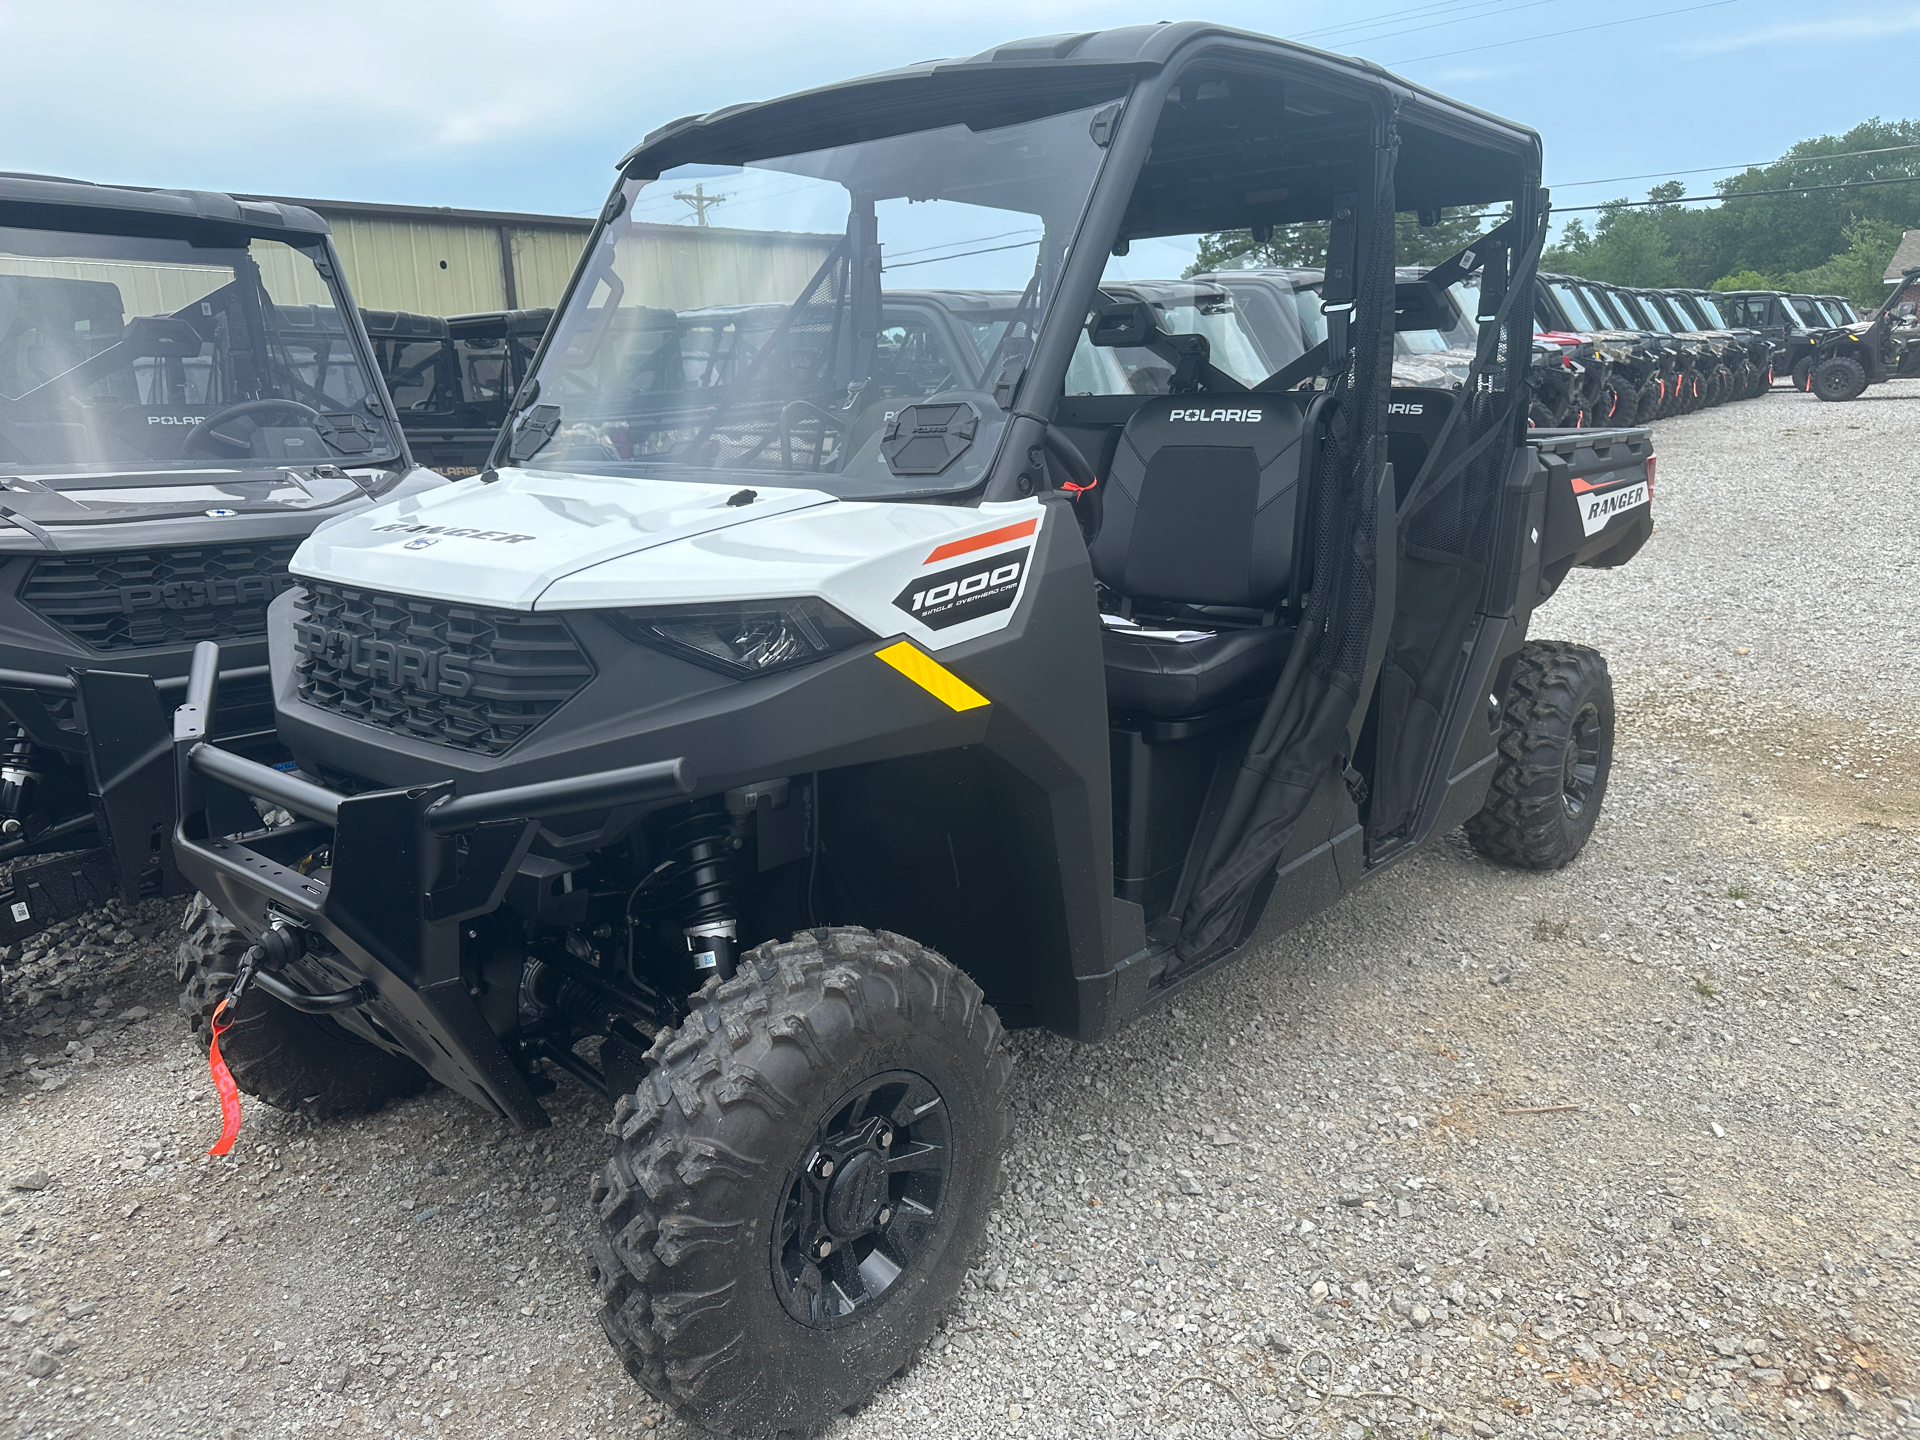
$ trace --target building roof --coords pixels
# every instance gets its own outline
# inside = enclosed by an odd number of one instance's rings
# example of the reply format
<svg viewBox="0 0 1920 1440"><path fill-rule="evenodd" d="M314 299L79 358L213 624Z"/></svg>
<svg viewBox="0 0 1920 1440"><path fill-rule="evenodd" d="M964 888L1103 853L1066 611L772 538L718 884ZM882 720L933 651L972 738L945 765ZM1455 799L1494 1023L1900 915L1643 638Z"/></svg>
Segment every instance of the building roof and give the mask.
<svg viewBox="0 0 1920 1440"><path fill-rule="evenodd" d="M1891 260L1883 277L1886 283L1898 281L1906 270L1920 267L1920 230L1907 230L1904 235Z"/></svg>

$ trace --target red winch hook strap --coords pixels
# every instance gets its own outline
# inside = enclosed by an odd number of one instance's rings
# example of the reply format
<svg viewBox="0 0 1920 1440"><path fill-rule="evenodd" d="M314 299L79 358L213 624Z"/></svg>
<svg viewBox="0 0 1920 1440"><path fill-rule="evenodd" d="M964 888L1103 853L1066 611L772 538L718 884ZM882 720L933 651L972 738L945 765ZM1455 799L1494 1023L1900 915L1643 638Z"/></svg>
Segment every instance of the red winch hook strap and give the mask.
<svg viewBox="0 0 1920 1440"><path fill-rule="evenodd" d="M220 1050L219 1038L232 1024L231 1019L221 1019L233 1001L228 997L222 999L214 1012L211 1023L212 1035L209 1052L209 1061L213 1082L220 1099L222 1114L222 1127L218 1140L207 1154L217 1157L227 1155L237 1139L242 1117L237 1087Z"/></svg>

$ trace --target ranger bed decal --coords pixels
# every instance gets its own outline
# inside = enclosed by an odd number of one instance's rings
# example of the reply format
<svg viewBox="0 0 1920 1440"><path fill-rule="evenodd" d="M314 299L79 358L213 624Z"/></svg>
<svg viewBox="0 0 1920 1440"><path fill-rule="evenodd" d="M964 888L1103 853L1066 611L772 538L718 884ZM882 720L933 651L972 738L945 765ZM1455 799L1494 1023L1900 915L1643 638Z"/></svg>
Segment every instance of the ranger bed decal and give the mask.
<svg viewBox="0 0 1920 1440"><path fill-rule="evenodd" d="M1638 480L1626 486L1604 491L1590 491L1578 496L1582 525L1586 535L1591 536L1603 529L1614 517L1627 511L1647 505L1651 496L1646 480Z"/></svg>

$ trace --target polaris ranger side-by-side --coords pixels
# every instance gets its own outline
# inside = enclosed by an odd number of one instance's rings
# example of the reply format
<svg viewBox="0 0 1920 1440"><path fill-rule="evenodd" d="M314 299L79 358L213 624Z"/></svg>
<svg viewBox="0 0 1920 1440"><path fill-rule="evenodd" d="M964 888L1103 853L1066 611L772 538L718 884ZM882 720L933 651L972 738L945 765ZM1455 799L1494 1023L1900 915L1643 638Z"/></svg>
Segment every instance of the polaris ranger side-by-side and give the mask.
<svg viewBox="0 0 1920 1440"><path fill-rule="evenodd" d="M486 475L327 525L297 555L299 586L273 610L273 704L297 773L253 762L206 735L220 689L209 653L175 718L179 861L202 890L183 952L191 1023L220 1040L240 1087L309 1114L373 1104L430 1076L520 1127L550 1123L539 1098L563 1071L613 1104L611 1155L592 1186L602 1326L636 1379L702 1425L732 1434L808 1429L868 1395L915 1355L958 1290L999 1185L1011 1080L1003 1023L1096 1040L1458 825L1493 860L1550 869L1579 855L1607 791L1615 714L1605 660L1585 646L1527 639L1534 613L1574 567L1623 564L1649 536L1652 459L1644 430L1527 433L1533 274L1546 214L1536 136L1362 63L1247 33L1189 22L1031 40L672 123L629 154ZM1205 333L1170 334L1150 299L1102 299L1127 254L1191 256L1205 233L1326 222L1325 336L1272 375L1236 378ZM1512 214L1427 278L1437 293L1476 269L1482 314L1469 384L1445 391L1391 385L1395 320L1425 328L1441 307L1395 292L1394 212L1507 204ZM925 393L902 378L889 298L905 290L982 296L984 364ZM779 301L750 357L709 385L655 359L688 312L762 306ZM711 231L667 223L691 174L720 189L756 260L703 265ZM1085 349L1157 356L1155 367L1080 365Z"/></svg>
<svg viewBox="0 0 1920 1440"><path fill-rule="evenodd" d="M1880 307L1868 319L1814 333L1806 389L1825 402L1857 399L1869 386L1893 379L1920 376L1920 328L1916 328L1916 312L1920 310L1920 266L1906 271Z"/></svg>
<svg viewBox="0 0 1920 1440"><path fill-rule="evenodd" d="M363 311L376 357L416 462L448 478L466 478L484 469L513 397L524 380L552 312L546 308L461 315L447 318L392 311Z"/></svg>
<svg viewBox="0 0 1920 1440"><path fill-rule="evenodd" d="M120 747L93 722L128 706L161 716L152 679L169 707L179 702L195 642L218 643L225 685L214 732L242 745L273 745L265 634L268 603L290 585L285 566L299 543L320 521L438 480L409 473L409 460L320 218L305 209L205 193L130 190L36 177L0 175L0 583L0 859L15 862L0 896L0 944L11 944L106 901L185 893L171 859L173 781L163 752Z"/></svg>

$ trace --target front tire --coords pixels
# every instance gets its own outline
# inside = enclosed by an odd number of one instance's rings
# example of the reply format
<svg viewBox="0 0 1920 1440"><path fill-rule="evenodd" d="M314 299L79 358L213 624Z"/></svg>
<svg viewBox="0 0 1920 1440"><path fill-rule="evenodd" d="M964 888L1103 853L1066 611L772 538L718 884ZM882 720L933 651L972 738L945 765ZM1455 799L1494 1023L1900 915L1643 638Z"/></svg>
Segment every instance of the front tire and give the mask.
<svg viewBox="0 0 1920 1440"><path fill-rule="evenodd" d="M1494 775L1483 808L1465 824L1467 839L1482 856L1501 864L1530 869L1558 869L1573 861L1587 842L1599 814L1610 774L1615 718L1611 681L1604 658L1592 648L1569 643L1528 641L1519 652L1502 717Z"/></svg>
<svg viewBox="0 0 1920 1440"><path fill-rule="evenodd" d="M221 1052L239 1089L279 1109L317 1119L376 1111L389 1100L421 1092L431 1079L414 1061L367 1043L325 1017L293 1011L256 989L243 996L232 1024L221 1035ZM204 895L195 895L184 921L185 936L177 953L176 978L185 984L179 1004L192 1033L204 1052L210 1045L213 1014L235 978L239 963L250 942Z"/></svg>
<svg viewBox="0 0 1920 1440"><path fill-rule="evenodd" d="M616 1148L591 1189L600 1224L591 1259L603 1327L627 1369L652 1394L710 1431L749 1437L811 1431L869 1396L918 1352L959 1290L997 1190L1009 1129L1010 1056L999 1021L973 981L937 954L895 934L840 928L815 930L747 953L731 981L709 980L679 1031L663 1031L649 1054L650 1076L615 1108Z"/></svg>
<svg viewBox="0 0 1920 1440"><path fill-rule="evenodd" d="M1858 397L1867 387L1868 381L1865 367L1854 357L1845 354L1832 356L1818 363L1811 372L1809 385L1810 391L1823 401L1836 402L1849 401Z"/></svg>

